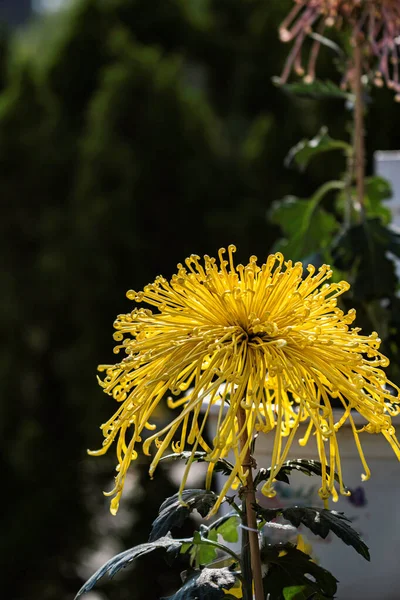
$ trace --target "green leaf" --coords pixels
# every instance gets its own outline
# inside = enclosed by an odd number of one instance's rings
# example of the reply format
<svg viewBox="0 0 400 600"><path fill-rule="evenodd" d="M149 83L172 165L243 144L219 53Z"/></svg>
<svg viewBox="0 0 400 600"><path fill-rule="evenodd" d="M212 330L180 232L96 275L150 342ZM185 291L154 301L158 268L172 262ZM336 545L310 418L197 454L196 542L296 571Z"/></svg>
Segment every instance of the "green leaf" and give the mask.
<svg viewBox="0 0 400 600"><path fill-rule="evenodd" d="M389 182L380 176L373 176L365 179L365 186L364 209L366 217L370 219L379 218L383 225L390 225L392 218L392 214L389 208L382 203L392 197L392 191ZM336 202L336 208L341 215L345 215L346 206L349 201L347 194L351 195L350 206L351 218L353 222L358 220L359 216L359 212L355 208L356 189L353 185L349 190L344 190L338 196Z"/></svg>
<svg viewBox="0 0 400 600"><path fill-rule="evenodd" d="M366 215L370 218L376 217L380 219L383 225L389 225L392 219L392 214L389 208L383 205L382 202L391 198L393 194L390 183L385 179L379 176L367 177L365 183L365 209Z"/></svg>
<svg viewBox="0 0 400 600"><path fill-rule="evenodd" d="M275 475L275 479L289 484L289 476L293 470L298 471L306 475L311 476L313 475L322 476L322 466L321 462L311 459L292 459L284 462L279 472ZM271 469L265 469L261 468L254 479L254 485L256 489L260 483L269 479L271 471ZM339 477L337 473L335 473L335 481L340 482ZM326 471L329 476L330 470L329 466L326 466Z"/></svg>
<svg viewBox="0 0 400 600"><path fill-rule="evenodd" d="M271 509L264 509L256 505L257 514L268 522L281 515L295 527L298 528L301 524L308 528L315 534L325 539L328 535L330 531L340 538L345 544L351 546L364 558L369 561L370 557L368 548L359 535L349 524L351 521L342 513L336 511L311 507L295 507Z"/></svg>
<svg viewBox="0 0 400 600"><path fill-rule="evenodd" d="M192 547L192 557L196 562L196 566L205 565L209 564L217 558L217 548L214 546L200 543ZM217 531L210 528L207 532L206 539L210 541L218 541L218 536Z"/></svg>
<svg viewBox="0 0 400 600"><path fill-rule="evenodd" d="M230 462L225 459L220 459L215 463L214 470L216 472L220 472L227 476L230 475L234 467ZM187 463L192 457L192 452L188 451L184 451L180 453L175 453L167 455L161 458L161 460L183 460ZM194 453L193 458L193 462L207 462L207 453L199 451Z"/></svg>
<svg viewBox="0 0 400 600"><path fill-rule="evenodd" d="M389 200L393 195L392 187L389 181L382 177L377 175L376 175L365 178L365 183L367 195L377 201Z"/></svg>
<svg viewBox="0 0 400 600"><path fill-rule="evenodd" d="M217 520L208 527L201 525L200 531L202 535L196 537L196 544L192 546L191 553L192 559L198 565L205 565L210 563L217 558L217 546L213 546L202 543L204 540L218 542L218 535L221 535L225 541L235 543L239 541L238 528L240 521L238 513L230 513Z"/></svg>
<svg viewBox="0 0 400 600"><path fill-rule="evenodd" d="M235 543L239 541L238 527L240 520L239 515L230 513L231 516L228 515L223 517L214 523L210 528L215 528L217 533L222 536L225 541L231 543Z"/></svg>
<svg viewBox="0 0 400 600"><path fill-rule="evenodd" d="M156 550L162 550L174 557L180 552L183 540L176 540L169 536L164 536L156 541L139 545L134 547L119 554L109 560L84 584L75 597L76 600L83 594L92 590L99 580L106 574L111 578L120 570L130 564L133 560Z"/></svg>
<svg viewBox="0 0 400 600"><path fill-rule="evenodd" d="M325 81L315 80L311 83L306 83L303 81L290 84L280 84L279 78L273 78L273 82L287 92L298 96L316 99L327 98L333 98L345 100L353 100L353 95L341 89L332 82L330 81Z"/></svg>
<svg viewBox="0 0 400 600"><path fill-rule="evenodd" d="M168 597L161 598L161 600L218 600L227 598L226 591L232 588L235 584L237 580L237 575L228 568L217 569L203 568L205 569L192 571L182 587L176 593Z"/></svg>
<svg viewBox="0 0 400 600"><path fill-rule="evenodd" d="M310 597L308 592L307 594L307 589L309 590L308 586L304 585L294 586L287 587L283 589L283 594L284 600L305 600Z"/></svg>
<svg viewBox="0 0 400 600"><path fill-rule="evenodd" d="M341 140L336 140L331 138L326 127L322 127L318 134L312 140L303 139L290 150L285 160L285 166L289 167L293 161L302 172L307 167L311 159L320 154L330 151L339 149L344 150L348 153L352 151L352 147L347 143Z"/></svg>
<svg viewBox="0 0 400 600"><path fill-rule="evenodd" d="M153 523L149 538L150 542L162 537L174 527L180 527L193 510L197 510L203 518L207 515L216 502L217 497L213 492L200 489L189 489L182 492L182 501L186 504L182 504L179 493L166 499L161 506L159 511L159 515Z"/></svg>
<svg viewBox="0 0 400 600"><path fill-rule="evenodd" d="M380 298L393 295L398 283L393 260L387 256L388 251L400 258L400 235L383 225L378 217L373 219L366 219L360 224L349 228L338 237L332 250L332 256L334 263L340 270L348 272L352 280L353 293L359 299L369 299Z"/></svg>
<svg viewBox="0 0 400 600"><path fill-rule="evenodd" d="M183 543L180 549L180 553L182 554L186 554L187 553L191 550L193 544L190 540L187 542Z"/></svg>
<svg viewBox="0 0 400 600"><path fill-rule="evenodd" d="M319 204L329 191L342 189L344 184L340 181L333 181L325 184L309 199L302 199L292 196L286 197L281 201L273 203L270 213L271 221L281 226L286 239L282 240L274 249L281 251L289 258L293 260L299 260L312 253L328 247L331 242L333 234L338 230L339 225L333 215L320 208Z"/></svg>
<svg viewBox="0 0 400 600"><path fill-rule="evenodd" d="M191 545L185 552L189 552L191 559L191 564L197 567L207 565L214 561L217 557L217 551L219 550L228 555L230 558L225 557L224 561L228 560L228 564L232 564L232 558L234 563L239 564L240 560L239 556L231 549L217 541L218 537L217 532L202 525L200 531L195 531L193 537Z"/></svg>
<svg viewBox="0 0 400 600"><path fill-rule="evenodd" d="M268 600L286 600L292 598L298 600L304 600L320 595L324 598L333 598L337 588L337 580L330 572L312 562L311 557L299 550L290 543L283 546L268 546L261 549L262 562L268 564L267 575L263 578L264 590ZM293 588L297 589L297 595L288 595Z"/></svg>

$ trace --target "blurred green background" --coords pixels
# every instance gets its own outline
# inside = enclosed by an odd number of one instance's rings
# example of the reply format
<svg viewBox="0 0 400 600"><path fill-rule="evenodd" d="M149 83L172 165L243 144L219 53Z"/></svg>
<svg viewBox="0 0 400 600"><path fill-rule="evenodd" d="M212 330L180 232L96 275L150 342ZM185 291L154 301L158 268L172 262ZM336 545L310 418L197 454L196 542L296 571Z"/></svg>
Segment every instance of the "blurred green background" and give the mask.
<svg viewBox="0 0 400 600"><path fill-rule="evenodd" d="M99 425L111 415L113 401L101 393L95 378L97 364L113 361L112 323L117 314L131 309L124 293L130 288L138 289L160 273L168 277L188 254L215 254L219 247L235 242L240 262L255 254L264 260L280 232L267 221L271 203L292 192L304 197L344 167L336 155L316 159L304 175L284 168L283 161L290 147L303 137L314 135L325 122L334 136L346 136L346 109L335 101L315 101L289 97L270 80L281 71L288 49L278 41L277 28L292 2L288 0L83 0L59 2L60 10L38 12L51 6L50 0L33 3L1 0L0 91L1 292L1 464L3 502L1 536L3 569L13 600L71 600L85 579L110 555L145 540L162 498L175 492L177 486L161 468L153 482L148 480L146 459L137 460L135 475L117 518L111 517L102 490L110 488L115 464L113 450L105 458L88 458L86 448L98 449L102 442ZM179 581L179 573L150 558L87 599L152 600L168 594ZM374 149L399 149L400 109L385 89L373 97L368 119L368 170ZM320 77L337 79L328 54L321 52Z"/></svg>

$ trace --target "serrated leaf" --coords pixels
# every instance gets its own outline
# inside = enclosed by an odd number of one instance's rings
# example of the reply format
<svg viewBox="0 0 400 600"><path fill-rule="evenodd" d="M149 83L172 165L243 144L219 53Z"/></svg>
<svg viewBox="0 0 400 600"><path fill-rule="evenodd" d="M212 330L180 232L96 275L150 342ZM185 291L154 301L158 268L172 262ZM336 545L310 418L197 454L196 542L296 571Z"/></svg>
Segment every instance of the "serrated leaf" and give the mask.
<svg viewBox="0 0 400 600"><path fill-rule="evenodd" d="M106 573L111 579L116 573L129 564L135 559L147 554L156 550L162 550L175 556L179 553L182 545L182 541L174 539L170 536L164 536L156 541L139 545L134 547L119 554L109 560L84 584L75 597L75 600L85 593L89 592Z"/></svg>
<svg viewBox="0 0 400 600"><path fill-rule="evenodd" d="M214 467L214 471L223 473L225 475L229 475L234 468L234 467L230 462L225 459L220 459L215 463ZM167 455L161 458L161 460L183 460L187 463L192 456L192 452L188 451L186 451L179 453L175 453ZM207 453L199 451L194 453L193 462L207 462Z"/></svg>
<svg viewBox="0 0 400 600"><path fill-rule="evenodd" d="M237 578L234 572L230 571L229 568L215 569L205 568L203 569L194 571L181 588L176 593L171 596L162 598L161 600L213 600L226 599L226 591L230 589L235 585Z"/></svg>
<svg viewBox="0 0 400 600"><path fill-rule="evenodd" d="M331 530L346 544L351 546L362 556L367 560L370 560L368 548L359 535L349 524L351 521L342 513L326 509L311 508L305 507L292 507L284 510L282 516L296 527L302 524L309 528L315 534L325 539Z"/></svg>
<svg viewBox="0 0 400 600"><path fill-rule="evenodd" d="M347 545L351 546L364 558L369 561L370 557L368 548L359 535L349 524L351 521L342 513L336 511L311 507L295 507L272 509L263 509L257 505L257 514L268 522L280 515L298 529L301 524L308 528L316 535L324 539L326 538L330 531L342 540Z"/></svg>
<svg viewBox="0 0 400 600"><path fill-rule="evenodd" d="M305 83L304 81L288 84L280 84L279 78L274 78L273 81L286 92L302 97L317 99L328 98L332 98L353 101L353 95L343 90L330 81L325 81L315 80L310 83Z"/></svg>
<svg viewBox="0 0 400 600"><path fill-rule="evenodd" d="M312 562L311 557L299 550L290 543L280 547L272 546L262 548L261 553L263 563L268 563L268 568L267 575L263 578L264 590L268 600L286 600L284 593L288 588L295 587L304 587L308 594L307 596L298 596L298 599L304 600L312 597L315 593L320 594L325 598L330 599L334 597L337 589L337 580L330 572Z"/></svg>
<svg viewBox="0 0 400 600"><path fill-rule="evenodd" d="M388 251L400 258L400 235L382 224L379 218L366 219L360 224L349 228L338 237L332 251L333 262L340 270L350 272L353 292L358 299L367 299L380 298L393 295L398 284L393 260L387 255Z"/></svg>
<svg viewBox="0 0 400 600"><path fill-rule="evenodd" d="M166 499L161 506L159 511L159 515L153 523L149 538L150 542L158 539L163 536L173 528L181 526L193 510L197 510L203 518L208 514L218 498L214 492L200 489L189 489L182 492L182 501L186 504L182 504L179 493Z"/></svg>
<svg viewBox="0 0 400 600"><path fill-rule="evenodd" d="M319 204L329 191L343 188L343 182L333 181L325 184L309 199L302 199L292 196L286 197L281 201L273 203L269 216L272 222L279 225L283 231L285 238L275 245L274 250L282 252L293 260L299 260L312 253L327 248L330 244L334 233L339 229L339 225L334 216L321 208Z"/></svg>
<svg viewBox="0 0 400 600"><path fill-rule="evenodd" d="M311 159L322 153L339 149L348 152L352 152L352 147L347 143L341 140L336 140L331 138L326 127L322 127L318 134L310 140L308 139L303 139L290 150L285 160L285 166L289 167L293 161L302 172L307 167Z"/></svg>
<svg viewBox="0 0 400 600"><path fill-rule="evenodd" d="M298 471L306 475L311 476L313 475L322 476L322 466L321 462L311 459L292 459L284 462L279 472L275 475L275 479L289 484L289 475L294 471ZM269 469L260 469L254 480L254 485L256 489L260 483L269 479L271 471L270 467ZM340 481L337 472L334 477L337 482ZM326 471L329 476L330 470L329 466L326 466Z"/></svg>

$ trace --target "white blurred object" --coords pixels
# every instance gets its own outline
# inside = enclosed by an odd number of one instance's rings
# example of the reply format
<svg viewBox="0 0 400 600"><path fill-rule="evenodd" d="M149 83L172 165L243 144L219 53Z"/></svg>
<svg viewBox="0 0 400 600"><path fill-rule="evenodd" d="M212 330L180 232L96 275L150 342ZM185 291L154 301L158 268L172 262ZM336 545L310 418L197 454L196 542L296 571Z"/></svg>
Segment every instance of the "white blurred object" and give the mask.
<svg viewBox="0 0 400 600"><path fill-rule="evenodd" d="M193 463L190 468L190 471L186 483L186 487L189 488L201 487L204 482L206 476L206 472L207 468L203 463ZM174 485L178 486L181 484L184 473L186 469L186 464L182 461L177 461L173 463L171 461L170 476L171 480Z"/></svg>
<svg viewBox="0 0 400 600"><path fill-rule="evenodd" d="M392 225L395 229L400 230L400 151L378 151L374 153L375 173L389 181L391 185L393 193L393 197L389 200L387 202L393 216Z"/></svg>
<svg viewBox="0 0 400 600"><path fill-rule="evenodd" d="M391 185L393 194L392 198L387 201L390 210L392 214L392 222L390 226L392 229L398 233L400 232L400 151L376 151L374 154L374 167L375 173L388 181ZM397 276L400 278L400 260L392 255L392 257L396 265Z"/></svg>

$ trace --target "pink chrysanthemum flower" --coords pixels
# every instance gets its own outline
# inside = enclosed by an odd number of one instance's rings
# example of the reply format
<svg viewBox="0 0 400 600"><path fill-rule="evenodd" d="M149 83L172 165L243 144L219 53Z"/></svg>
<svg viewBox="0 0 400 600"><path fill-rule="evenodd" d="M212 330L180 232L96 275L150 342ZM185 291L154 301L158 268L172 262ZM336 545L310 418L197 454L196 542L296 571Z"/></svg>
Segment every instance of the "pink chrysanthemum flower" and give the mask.
<svg viewBox="0 0 400 600"><path fill-rule="evenodd" d="M399 63L400 55L400 0L294 0L295 5L279 29L280 37L283 42L295 42L287 59L281 78L282 83L286 82L292 70L304 77L306 82L311 83L315 77L315 69L321 43L321 37L327 28L350 28L353 42L357 40L364 42L364 72L372 75L372 81L379 87L385 84L396 93L395 100L400 101ZM307 68L302 67L302 49L305 38L311 34L315 36L309 56ZM343 86L351 83L354 65L350 64L343 80Z"/></svg>

